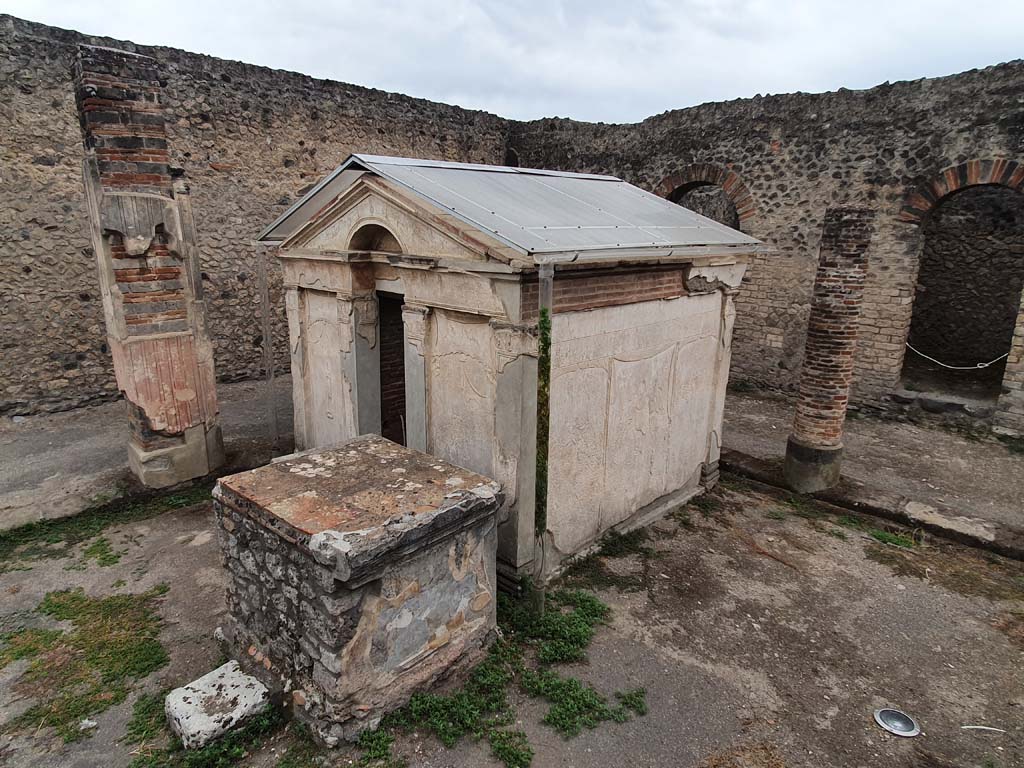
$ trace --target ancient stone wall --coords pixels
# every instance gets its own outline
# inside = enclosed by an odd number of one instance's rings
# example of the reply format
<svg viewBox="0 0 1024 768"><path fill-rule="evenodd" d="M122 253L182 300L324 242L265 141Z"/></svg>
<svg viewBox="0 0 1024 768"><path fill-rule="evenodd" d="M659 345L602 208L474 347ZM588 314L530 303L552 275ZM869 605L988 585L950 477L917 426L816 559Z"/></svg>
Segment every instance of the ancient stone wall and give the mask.
<svg viewBox="0 0 1024 768"><path fill-rule="evenodd" d="M613 174L670 198L711 181L722 189L737 208L740 229L771 244L776 250L755 260L739 295L732 375L767 387L795 388L802 361L811 294L824 211L831 206L860 206L876 212L876 230L871 245L854 385L856 399L877 399L898 385L922 242L920 224L902 210L908 195L952 166L966 164L944 191L981 182L986 167L1007 187L1020 183L1013 165L971 164L967 161L1000 158L1024 161L1024 62L1015 62L948 77L883 85L867 90L757 97L667 112L633 125L586 124L566 119L548 119L514 125L511 143L521 165Z"/></svg>
<svg viewBox="0 0 1024 768"><path fill-rule="evenodd" d="M256 376L262 368L257 249L251 243L260 230L352 151L495 163L504 157L507 122L490 115L388 93L184 52L83 35L0 15L0 357L0 413L17 414L70 407L117 396L89 236L81 167L83 157L71 70L79 42L115 47L154 56L165 79L171 164L184 169L191 188L217 374L227 380ZM287 332L278 266L271 264L271 299L278 369L287 371Z"/></svg>
<svg viewBox="0 0 1024 768"><path fill-rule="evenodd" d="M157 58L165 72L171 119L168 128L173 164L184 168L192 186L219 377L230 379L257 375L261 359L255 233L351 151L432 157L611 173L665 196L677 196L718 218L735 216L740 228L776 247L752 266L738 301L733 376L771 387L794 388L802 359L823 211L832 206L866 206L877 213L857 354L854 398L876 400L899 384L921 252L923 211L948 192L990 179L1005 186L1024 187L1024 169L1009 161L1024 161L1024 62L1015 62L942 78L887 84L863 91L759 97L674 110L631 125L588 124L559 118L517 124L491 115L165 48L147 48L0 17L0 281L0 412L17 413L73 405L116 395L86 232L70 66L75 44L85 41L137 50ZM286 368L283 304L276 267L271 289L279 367ZM1015 372L1014 386L1024 392L1024 375ZM1006 370L1020 369L1018 349ZM666 105L682 97L666 92Z"/></svg>

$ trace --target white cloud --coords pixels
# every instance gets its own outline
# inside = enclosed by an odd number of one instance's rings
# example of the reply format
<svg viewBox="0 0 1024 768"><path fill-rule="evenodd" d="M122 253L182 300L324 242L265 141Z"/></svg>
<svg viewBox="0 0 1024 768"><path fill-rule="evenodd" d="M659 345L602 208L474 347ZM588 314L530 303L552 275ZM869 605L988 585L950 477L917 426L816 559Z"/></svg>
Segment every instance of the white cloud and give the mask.
<svg viewBox="0 0 1024 768"><path fill-rule="evenodd" d="M946 74L1020 57L1019 31L1024 25L1024 4L1018 0L902 0L635 0L631 3L602 0L446 0L442 3L411 0L366 0L220 3L179 0L172 4L84 0L17 0L0 3L3 12L55 25L150 44L162 44L490 111L522 120L555 115L612 122L636 121L667 109L764 93L862 88L886 81Z"/></svg>

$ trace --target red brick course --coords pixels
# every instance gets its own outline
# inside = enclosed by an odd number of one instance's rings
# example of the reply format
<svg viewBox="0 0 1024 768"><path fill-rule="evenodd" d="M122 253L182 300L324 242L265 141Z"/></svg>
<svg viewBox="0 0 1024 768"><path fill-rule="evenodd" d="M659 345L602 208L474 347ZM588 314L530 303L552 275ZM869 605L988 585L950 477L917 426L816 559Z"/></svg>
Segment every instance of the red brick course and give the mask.
<svg viewBox="0 0 1024 768"><path fill-rule="evenodd" d="M169 195L171 190L171 176L163 110L160 98L160 83L155 60L122 51L82 46L75 63L75 87L80 119L86 148L94 152L101 183L105 188L126 191L154 192Z"/></svg>
<svg viewBox="0 0 1024 768"><path fill-rule="evenodd" d="M603 307L679 297L685 294L682 269L676 267L659 269L586 271L578 274L568 273L558 273L553 284L553 313L581 311ZM523 285L523 322L536 321L538 314L538 283L534 280Z"/></svg>

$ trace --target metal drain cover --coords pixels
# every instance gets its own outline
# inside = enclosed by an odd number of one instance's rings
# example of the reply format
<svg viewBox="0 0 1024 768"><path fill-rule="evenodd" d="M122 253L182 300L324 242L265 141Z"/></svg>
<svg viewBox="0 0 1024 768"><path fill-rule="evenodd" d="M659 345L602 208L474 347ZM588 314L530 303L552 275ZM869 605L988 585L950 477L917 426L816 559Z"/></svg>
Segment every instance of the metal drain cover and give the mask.
<svg viewBox="0 0 1024 768"><path fill-rule="evenodd" d="M920 735L920 728L915 720L904 712L889 708L884 708L874 711L874 719L881 728L895 735L903 737L913 737Z"/></svg>

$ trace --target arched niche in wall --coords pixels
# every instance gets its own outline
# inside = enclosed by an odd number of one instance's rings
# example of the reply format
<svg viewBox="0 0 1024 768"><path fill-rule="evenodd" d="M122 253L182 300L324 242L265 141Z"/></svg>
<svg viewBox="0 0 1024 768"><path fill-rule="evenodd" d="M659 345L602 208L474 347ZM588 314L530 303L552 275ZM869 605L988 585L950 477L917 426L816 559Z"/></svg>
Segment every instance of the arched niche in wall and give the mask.
<svg viewBox="0 0 1024 768"><path fill-rule="evenodd" d="M907 195L899 219L919 226L917 245L918 268L913 303L900 379L906 389L994 403L1001 396L1015 329L1019 322L1024 275L1024 167L1008 159L975 160L945 169Z"/></svg>
<svg viewBox="0 0 1024 768"><path fill-rule="evenodd" d="M716 165L704 163L695 163L686 166L677 173L664 177L654 191L661 196L733 228L744 230L744 223L755 215L756 209L750 191L742 180L734 171Z"/></svg>
<svg viewBox="0 0 1024 768"><path fill-rule="evenodd" d="M392 232L382 225L374 223L368 223L361 226L355 231L350 239L348 249L359 251L374 251L394 253L401 253L403 249L398 240Z"/></svg>

